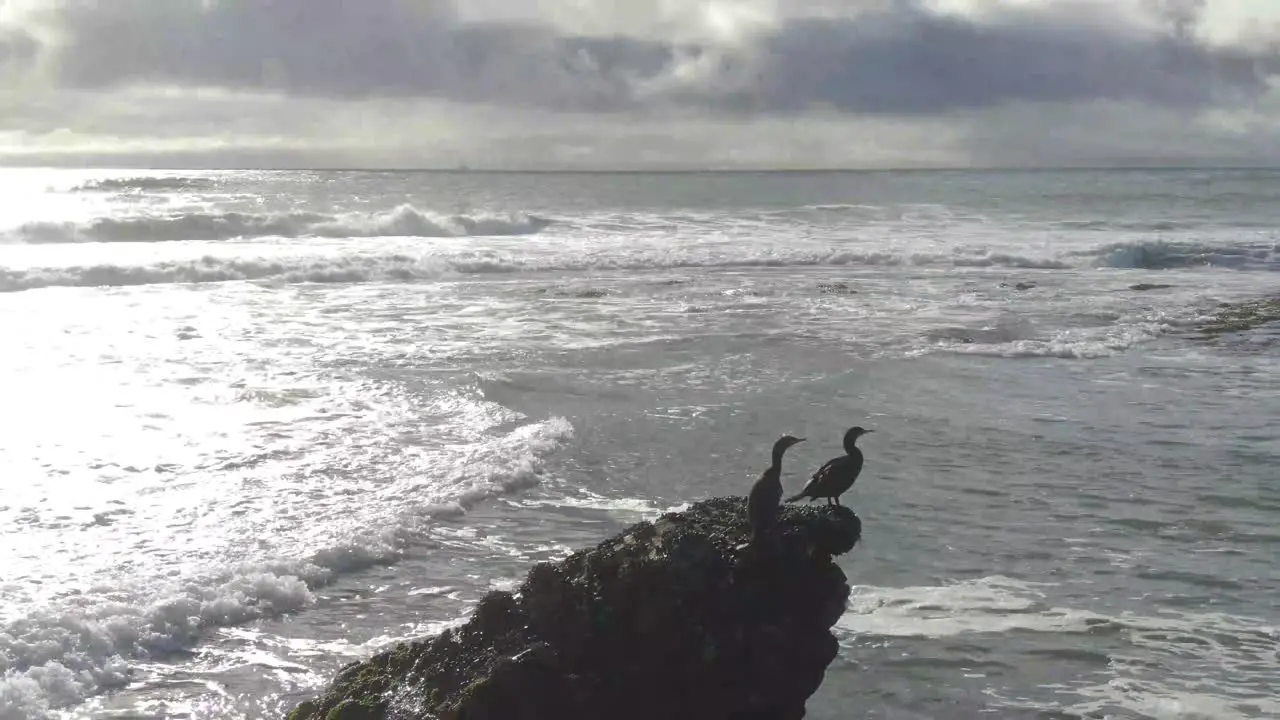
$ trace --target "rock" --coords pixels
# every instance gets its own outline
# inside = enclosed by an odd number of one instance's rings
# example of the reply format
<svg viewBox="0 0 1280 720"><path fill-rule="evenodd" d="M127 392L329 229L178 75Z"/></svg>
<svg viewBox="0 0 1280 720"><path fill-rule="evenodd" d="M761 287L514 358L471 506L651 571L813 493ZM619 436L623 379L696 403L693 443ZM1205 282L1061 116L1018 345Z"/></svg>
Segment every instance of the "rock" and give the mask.
<svg viewBox="0 0 1280 720"><path fill-rule="evenodd" d="M1171 284L1148 283L1139 283L1129 286L1129 290L1140 291L1146 291L1163 289L1167 289L1173 287Z"/></svg>
<svg viewBox="0 0 1280 720"><path fill-rule="evenodd" d="M1247 331L1262 325L1280 321L1280 297L1274 297L1234 304L1221 303L1210 321L1196 328L1203 338L1209 339L1228 333Z"/></svg>
<svg viewBox="0 0 1280 720"><path fill-rule="evenodd" d="M530 570L517 595L496 591L483 597L467 624L433 638L401 645L343 669L322 697L296 706L288 720L327 720L334 718L477 720L561 720L565 718L612 718L618 720L737 718L798 720L839 647L830 629L843 613L851 589L832 556L850 551L860 538L861 521L843 506L783 506L775 542L755 550L738 548L748 537L744 497L711 499L630 529L560 562L539 564Z"/></svg>
<svg viewBox="0 0 1280 720"><path fill-rule="evenodd" d="M378 703L365 704L352 699L343 701L333 708L324 716L326 720L373 720L381 716L382 706Z"/></svg>
<svg viewBox="0 0 1280 720"><path fill-rule="evenodd" d="M822 283L817 286L819 292L825 294L857 294L858 291L851 289L847 283L840 282L834 283Z"/></svg>
<svg viewBox="0 0 1280 720"><path fill-rule="evenodd" d="M1035 282L1019 282L1012 286L1017 290L1023 291L1035 288L1038 284ZM1004 288L1010 287L1009 283L1005 282L1001 282L999 287Z"/></svg>

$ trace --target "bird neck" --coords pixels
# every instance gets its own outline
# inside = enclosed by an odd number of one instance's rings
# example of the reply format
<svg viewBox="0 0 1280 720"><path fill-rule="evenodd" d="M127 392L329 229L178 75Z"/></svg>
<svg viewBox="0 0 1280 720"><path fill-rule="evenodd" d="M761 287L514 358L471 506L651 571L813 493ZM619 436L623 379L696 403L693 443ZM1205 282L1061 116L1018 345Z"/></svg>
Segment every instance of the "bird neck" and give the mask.
<svg viewBox="0 0 1280 720"><path fill-rule="evenodd" d="M783 458L786 448L774 448L772 456L772 463L771 468L776 470L781 468Z"/></svg>
<svg viewBox="0 0 1280 720"><path fill-rule="evenodd" d="M844 447L846 454L853 455L860 452L856 446L857 437L847 439L844 443Z"/></svg>

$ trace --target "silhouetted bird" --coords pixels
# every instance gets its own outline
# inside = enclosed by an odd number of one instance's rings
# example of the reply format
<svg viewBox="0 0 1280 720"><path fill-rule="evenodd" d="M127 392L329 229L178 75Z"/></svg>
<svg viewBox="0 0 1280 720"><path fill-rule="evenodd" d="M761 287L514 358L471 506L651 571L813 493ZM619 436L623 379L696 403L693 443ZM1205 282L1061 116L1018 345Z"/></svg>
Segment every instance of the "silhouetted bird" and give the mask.
<svg viewBox="0 0 1280 720"><path fill-rule="evenodd" d="M753 485L748 496L747 514L751 530L751 539L752 545L765 533L771 530L776 524L779 512L783 491L780 479L783 454L789 447L805 440L784 434L773 446L771 464Z"/></svg>
<svg viewBox="0 0 1280 720"><path fill-rule="evenodd" d="M787 499L787 502L794 502L806 497L810 499L825 498L831 503L839 505L839 495L850 489L856 480L863 466L864 460L861 450L855 446L858 437L874 431L853 426L844 435L843 443L846 454L828 461L813 476L809 483L796 495Z"/></svg>

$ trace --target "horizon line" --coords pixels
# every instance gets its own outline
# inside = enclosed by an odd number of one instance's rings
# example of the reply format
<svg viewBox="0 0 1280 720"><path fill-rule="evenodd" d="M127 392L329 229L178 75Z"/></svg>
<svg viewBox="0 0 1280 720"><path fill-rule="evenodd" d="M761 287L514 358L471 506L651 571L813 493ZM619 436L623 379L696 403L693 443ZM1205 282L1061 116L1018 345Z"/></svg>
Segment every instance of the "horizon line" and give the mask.
<svg viewBox="0 0 1280 720"><path fill-rule="evenodd" d="M319 165L218 167L187 165L87 165L10 164L0 163L0 170L148 171L249 172L323 172L469 174L561 174L572 175L595 174L814 174L924 172L1065 172L1157 170L1161 171L1214 170L1280 170L1280 164L1125 164L1018 166L916 166L882 167L699 168L512 168L459 166L447 167L431 167L325 166Z"/></svg>

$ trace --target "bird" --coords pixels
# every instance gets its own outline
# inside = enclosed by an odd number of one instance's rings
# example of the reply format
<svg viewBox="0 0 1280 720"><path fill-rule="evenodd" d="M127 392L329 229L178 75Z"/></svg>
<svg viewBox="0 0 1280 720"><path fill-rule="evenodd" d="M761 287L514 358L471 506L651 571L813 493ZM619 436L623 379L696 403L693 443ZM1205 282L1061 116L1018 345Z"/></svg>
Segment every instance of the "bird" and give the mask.
<svg viewBox="0 0 1280 720"><path fill-rule="evenodd" d="M830 460L820 467L803 489L796 495L787 499L787 503L794 502L807 497L811 501L818 498L826 498L830 504L840 505L839 496L852 487L862 469L864 461L863 454L856 444L857 438L874 431L856 426L849 429L844 435L843 443L846 454Z"/></svg>
<svg viewBox="0 0 1280 720"><path fill-rule="evenodd" d="M780 479L783 454L790 447L805 440L789 435L785 435L775 442L772 451L772 463L752 486L748 497L747 514L751 530L751 543L753 544L776 524L783 492Z"/></svg>

